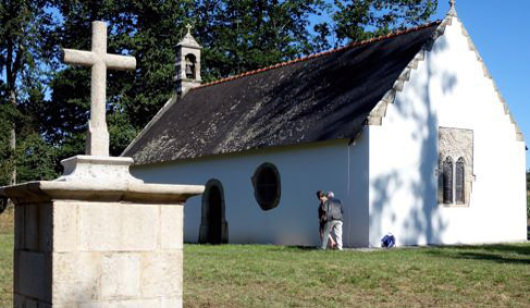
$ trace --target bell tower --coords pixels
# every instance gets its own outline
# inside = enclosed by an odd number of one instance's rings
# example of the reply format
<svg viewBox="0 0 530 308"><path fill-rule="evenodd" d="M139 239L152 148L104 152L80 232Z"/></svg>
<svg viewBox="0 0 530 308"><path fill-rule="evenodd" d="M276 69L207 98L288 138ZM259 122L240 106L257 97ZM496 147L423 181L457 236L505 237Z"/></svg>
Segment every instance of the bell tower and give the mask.
<svg viewBox="0 0 530 308"><path fill-rule="evenodd" d="M176 85L176 90L178 95L181 96L185 95L188 90L201 84L200 67L201 46L197 42L191 34L191 25L186 25L187 32L183 39L178 43L177 48L176 73L175 79Z"/></svg>

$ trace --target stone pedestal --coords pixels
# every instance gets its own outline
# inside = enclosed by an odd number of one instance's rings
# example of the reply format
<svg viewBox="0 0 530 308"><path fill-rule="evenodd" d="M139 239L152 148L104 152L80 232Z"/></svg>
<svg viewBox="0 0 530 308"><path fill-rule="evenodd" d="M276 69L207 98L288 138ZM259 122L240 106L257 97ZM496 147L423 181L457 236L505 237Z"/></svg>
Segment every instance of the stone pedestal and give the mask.
<svg viewBox="0 0 530 308"><path fill-rule="evenodd" d="M183 205L187 198L203 192L204 186L192 186L145 184L129 175L128 168L133 160L129 158L101 158L86 156L78 156L62 162L65 167L65 175L55 181L41 181L0 188L0 194L11 198L15 204L14 302L14 307L182 307L183 258Z"/></svg>

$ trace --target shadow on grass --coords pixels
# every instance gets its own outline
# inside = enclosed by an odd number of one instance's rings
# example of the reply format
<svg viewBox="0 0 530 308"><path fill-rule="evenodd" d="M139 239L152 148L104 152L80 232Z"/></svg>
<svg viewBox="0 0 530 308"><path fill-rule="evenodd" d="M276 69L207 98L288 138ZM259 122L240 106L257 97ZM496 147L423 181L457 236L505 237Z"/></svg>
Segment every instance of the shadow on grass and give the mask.
<svg viewBox="0 0 530 308"><path fill-rule="evenodd" d="M429 252L432 255L460 259L469 259L491 261L499 263L524 264L530 264L530 245L506 244L493 244L495 245L471 246L454 246L438 247Z"/></svg>
<svg viewBox="0 0 530 308"><path fill-rule="evenodd" d="M314 251L318 250L318 247L312 246L281 246L271 245L271 247L267 249L271 251L287 250L297 252L301 252Z"/></svg>
<svg viewBox="0 0 530 308"><path fill-rule="evenodd" d="M526 245L508 244L493 244L495 245L473 246L464 246L459 248L467 250L484 250L488 252L493 252L512 253L521 255L525 255L530 257L530 246Z"/></svg>
<svg viewBox="0 0 530 308"><path fill-rule="evenodd" d="M509 264L507 263L514 264L530 264L530 258L526 259L516 258L510 258L504 257L500 255L484 253L472 253L462 252L464 253L459 253L458 256L464 259L468 259L483 260L492 261L500 263Z"/></svg>

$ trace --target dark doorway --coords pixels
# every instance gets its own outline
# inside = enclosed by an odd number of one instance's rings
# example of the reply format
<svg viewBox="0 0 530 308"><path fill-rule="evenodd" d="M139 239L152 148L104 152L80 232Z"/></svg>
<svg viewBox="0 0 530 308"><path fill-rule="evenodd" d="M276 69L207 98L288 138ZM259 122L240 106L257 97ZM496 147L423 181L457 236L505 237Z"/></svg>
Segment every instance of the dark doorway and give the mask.
<svg viewBox="0 0 530 308"><path fill-rule="evenodd" d="M215 179L212 179L207 182L204 193L202 197L202 206L201 223L199 233L199 243L210 244L220 244L228 242L228 225L225 218L225 205L223 188L221 182Z"/></svg>
<svg viewBox="0 0 530 308"><path fill-rule="evenodd" d="M222 201L220 189L214 185L210 190L208 198L208 202L209 208L208 227L207 242L211 244L221 244L221 234L222 230L221 228L222 224L221 209L222 205L221 204Z"/></svg>

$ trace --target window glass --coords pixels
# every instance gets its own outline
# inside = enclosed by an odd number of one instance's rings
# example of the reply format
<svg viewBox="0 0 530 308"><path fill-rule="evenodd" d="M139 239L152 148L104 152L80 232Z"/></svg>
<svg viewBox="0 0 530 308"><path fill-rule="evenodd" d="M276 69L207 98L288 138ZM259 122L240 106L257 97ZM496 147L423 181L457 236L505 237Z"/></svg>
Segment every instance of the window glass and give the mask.
<svg viewBox="0 0 530 308"><path fill-rule="evenodd" d="M465 202L465 163L463 157L459 158L456 164L455 173L455 195L456 203L459 204L464 204Z"/></svg>
<svg viewBox="0 0 530 308"><path fill-rule="evenodd" d="M445 204L449 204L453 203L453 162L451 158L452 157L447 157L443 163L443 203Z"/></svg>

